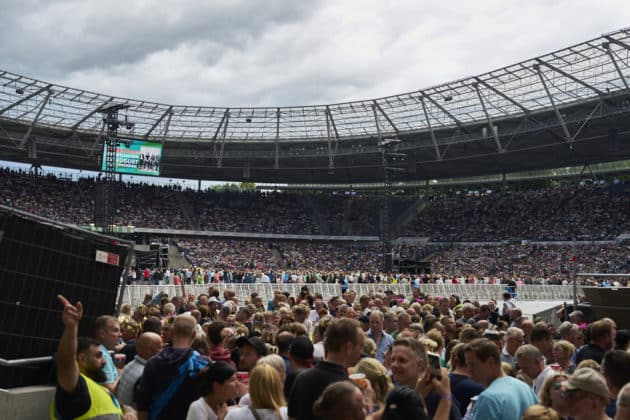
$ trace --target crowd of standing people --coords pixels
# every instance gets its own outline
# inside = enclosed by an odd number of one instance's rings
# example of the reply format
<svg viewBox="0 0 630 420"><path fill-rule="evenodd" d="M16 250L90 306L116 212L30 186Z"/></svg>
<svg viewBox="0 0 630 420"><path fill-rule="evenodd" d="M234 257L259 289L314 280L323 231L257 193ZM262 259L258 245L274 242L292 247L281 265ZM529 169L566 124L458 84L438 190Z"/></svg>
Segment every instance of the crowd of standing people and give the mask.
<svg viewBox="0 0 630 420"><path fill-rule="evenodd" d="M183 286L180 296L150 295L136 308L124 304L118 316L103 315L95 320L93 337L76 337L83 307L59 295L64 326L57 357L57 390L52 410L58 418L69 418L184 419L328 419L332 420L397 419L562 419L626 419L630 413L630 331L618 329L614 320L607 318L588 323L581 311L559 312L557 325L527 318L507 292L500 299L483 302L458 296L431 296L415 288L411 296L396 295L389 290L359 296L351 289L326 301L304 285L297 297L278 289L267 303L257 293L243 297L226 288L222 296L213 285L200 295L187 294Z"/></svg>

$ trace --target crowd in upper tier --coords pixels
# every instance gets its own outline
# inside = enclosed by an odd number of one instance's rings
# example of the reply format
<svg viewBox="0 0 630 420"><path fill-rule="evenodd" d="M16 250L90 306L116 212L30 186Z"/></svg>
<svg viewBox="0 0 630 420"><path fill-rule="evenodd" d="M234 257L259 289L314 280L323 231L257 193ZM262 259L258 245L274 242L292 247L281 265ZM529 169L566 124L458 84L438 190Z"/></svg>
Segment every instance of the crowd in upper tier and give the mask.
<svg viewBox="0 0 630 420"><path fill-rule="evenodd" d="M436 242L523 240L610 240L625 232L630 232L630 184L617 181L599 185L581 186L576 184L525 190L440 192L419 198L418 194L393 196L392 216L394 232L401 236L427 237ZM237 232L295 234L379 235L383 196L373 193L291 192L222 192L214 191L196 192L175 186L162 187L143 184L117 183L118 197L114 222L119 225L171 229L189 229ZM4 169L0 169L0 202L35 214L64 222L85 225L92 223L97 180L84 178L77 182ZM413 209L420 209L415 216L407 217Z"/></svg>

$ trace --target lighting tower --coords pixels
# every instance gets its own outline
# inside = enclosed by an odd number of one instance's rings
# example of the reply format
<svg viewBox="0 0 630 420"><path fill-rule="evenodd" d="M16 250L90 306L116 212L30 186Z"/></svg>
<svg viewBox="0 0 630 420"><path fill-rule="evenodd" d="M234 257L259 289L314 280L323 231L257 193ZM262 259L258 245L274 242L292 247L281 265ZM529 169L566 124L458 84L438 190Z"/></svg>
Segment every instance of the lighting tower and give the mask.
<svg viewBox="0 0 630 420"><path fill-rule="evenodd" d="M128 141L122 140L118 138L118 127L125 126L128 130L133 128L134 124L127 121L126 115L124 120L119 120L119 111L129 108L129 105L125 104L110 103L103 106L97 111L103 114L103 127L107 130L104 142L105 146L105 150L103 155L104 165L104 176L96 186L96 197L94 211L94 221L96 226L102 228L104 232L110 232L113 230L114 214L116 209L117 189L115 176L115 172L117 149L121 144L129 144Z"/></svg>

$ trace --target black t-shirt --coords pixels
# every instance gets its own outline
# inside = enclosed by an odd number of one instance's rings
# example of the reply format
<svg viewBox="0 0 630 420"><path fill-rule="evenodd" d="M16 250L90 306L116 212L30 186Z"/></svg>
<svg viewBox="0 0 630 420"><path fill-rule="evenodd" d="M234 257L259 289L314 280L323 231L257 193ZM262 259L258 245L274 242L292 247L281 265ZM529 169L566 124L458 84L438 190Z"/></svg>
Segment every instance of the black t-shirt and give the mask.
<svg viewBox="0 0 630 420"><path fill-rule="evenodd" d="M437 408L440 402L440 397L435 391L431 391L425 399L425 402L429 416L433 418L437 410ZM456 398L452 395L450 412L449 415L449 420L461 420L462 418L460 409L459 404Z"/></svg>
<svg viewBox="0 0 630 420"><path fill-rule="evenodd" d="M296 377L290 393L288 404L288 416L301 420L309 420L320 419L313 415L313 404L321 395L326 387L331 383L348 380L347 370L343 366L325 361L318 363L315 367L305 370Z"/></svg>
<svg viewBox="0 0 630 420"><path fill-rule="evenodd" d="M290 396L290 392L297 376L304 371L308 369L306 368L299 368L295 369L289 369L286 375L285 381L284 384L284 390L285 398L288 402Z"/></svg>
<svg viewBox="0 0 630 420"><path fill-rule="evenodd" d="M91 404L91 400L85 379L79 374L79 379L74 391L70 393L66 392L57 384L55 396L55 407L57 412L61 419L73 419L80 416L88 411Z"/></svg>
<svg viewBox="0 0 630 420"><path fill-rule="evenodd" d="M580 362L584 360L591 359L601 364L605 351L595 344L589 343L581 348L577 353L576 358L576 365L580 363Z"/></svg>
<svg viewBox="0 0 630 420"><path fill-rule="evenodd" d="M471 398L480 394L483 390L483 386L475 382L467 376L451 373L450 372L449 377L451 381L451 391L453 395L458 402L459 403L461 412L465 413Z"/></svg>

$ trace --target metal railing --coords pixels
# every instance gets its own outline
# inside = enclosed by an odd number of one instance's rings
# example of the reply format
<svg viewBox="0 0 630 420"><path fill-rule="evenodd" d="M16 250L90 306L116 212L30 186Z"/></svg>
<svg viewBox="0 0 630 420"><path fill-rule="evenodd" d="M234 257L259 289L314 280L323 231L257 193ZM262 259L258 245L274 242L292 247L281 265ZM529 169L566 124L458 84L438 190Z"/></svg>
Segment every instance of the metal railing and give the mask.
<svg viewBox="0 0 630 420"><path fill-rule="evenodd" d="M226 289L234 290L240 302L244 302L254 291L266 301L273 298L274 291L279 290L288 292L293 296L299 295L301 288L306 285L311 293L320 293L326 301L334 296L341 295L341 285L337 284L318 283L314 284L306 283L302 284L292 283L285 284L267 283L213 283L201 285L185 285L185 292L197 295L208 292L208 287L214 287L218 289L221 296ZM506 289L505 285L469 284L421 284L419 288L422 292L435 296L448 296L455 294L463 298L469 298L481 300L500 299L502 294ZM544 285L522 285L517 288L517 296L519 300L531 301L535 300L548 301L572 300L573 296L572 286ZM181 286L169 284L170 285L136 285L126 286L123 292L122 303L127 303L135 307L142 303L147 294L154 296L159 292L164 292L170 297L183 294ZM389 284L357 283L348 285L348 290L354 290L358 296L366 294L390 290L397 294L412 296L412 286L407 284ZM582 288L578 285L578 293L582 295Z"/></svg>

